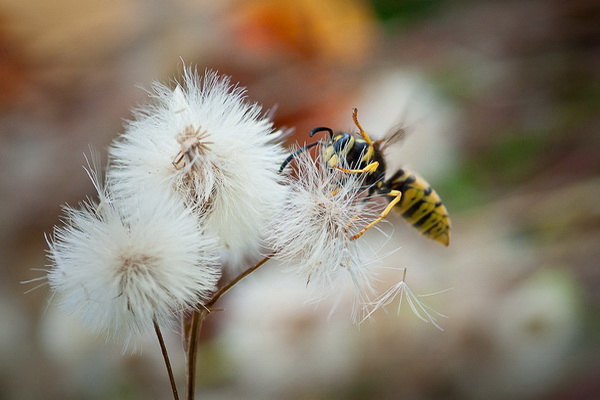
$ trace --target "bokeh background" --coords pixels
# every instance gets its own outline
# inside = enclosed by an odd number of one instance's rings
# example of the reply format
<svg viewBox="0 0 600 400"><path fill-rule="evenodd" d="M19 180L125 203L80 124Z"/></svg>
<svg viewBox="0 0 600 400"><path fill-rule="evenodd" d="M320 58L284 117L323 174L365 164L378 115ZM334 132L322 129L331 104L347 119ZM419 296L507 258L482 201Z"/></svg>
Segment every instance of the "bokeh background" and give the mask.
<svg viewBox="0 0 600 400"><path fill-rule="evenodd" d="M224 1L96 0L0 0L0 399L136 399L169 398L169 388L154 338L150 337L134 352L90 335L51 303L47 285L23 294L37 283L19 283L45 274L45 236L59 220L61 203L75 204L94 190L81 167L91 144L106 158L105 148L115 138L132 107L147 100L145 89L155 80L167 82L180 75L183 63L218 70L249 88L249 98L273 110L277 126L296 128L289 141L303 143L310 128L320 125L352 129L351 107L359 107L362 125L376 137L400 121L410 128L406 140L387 154L391 168L404 165L426 177L443 197L454 221L452 243L447 249L418 235L396 217L389 217L393 243L402 248L387 261L391 267L408 267L407 281L418 294L453 289L422 299L449 318L439 320L444 332L418 320L409 310L381 312L357 329L343 308L332 314L328 298L317 307L307 304L306 284L280 274L276 266L267 267L235 289L204 328L200 353L198 391L202 399L254 398L259 399L583 399L600 398L600 138L599 131L600 4L594 0L452 1L412 0L230 0ZM177 376L182 377L183 356L176 332L167 337ZM396 278L382 276L382 289Z"/></svg>

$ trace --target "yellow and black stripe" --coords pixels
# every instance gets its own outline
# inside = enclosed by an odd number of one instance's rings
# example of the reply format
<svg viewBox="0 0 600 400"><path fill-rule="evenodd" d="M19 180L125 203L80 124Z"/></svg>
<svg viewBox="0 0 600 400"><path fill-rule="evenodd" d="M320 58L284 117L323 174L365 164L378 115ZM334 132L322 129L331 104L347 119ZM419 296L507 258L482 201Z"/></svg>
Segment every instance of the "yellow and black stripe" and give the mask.
<svg viewBox="0 0 600 400"><path fill-rule="evenodd" d="M400 168L391 178L385 182L384 186L388 190L397 190L401 192L402 196L400 200L393 208L400 214L416 229L424 235L429 238L447 246L449 245L450 235L450 221L446 207L443 204L440 197L423 178Z"/></svg>
<svg viewBox="0 0 600 400"><path fill-rule="evenodd" d="M373 141L360 124L357 116L358 110L353 108L353 120L361 135L341 132L336 133L329 127L319 127L312 129L309 133L310 138L318 132L325 132L329 133L329 139L308 144L291 154L280 166L280 172L299 154L317 145L321 145L323 149L323 158L329 167L349 173L359 173L364 174L364 180L358 191L368 190L368 196L378 192L385 195L389 201L387 207L381 212L379 216L351 238L356 240L369 229L381 221L393 209L400 213L411 225L427 237L448 246L450 238L450 222L447 211L439 196L424 179L413 173L400 169L389 179L385 181L386 165L383 150L387 145L398 140L404 136L404 129L399 129L393 132L391 136L378 141Z"/></svg>

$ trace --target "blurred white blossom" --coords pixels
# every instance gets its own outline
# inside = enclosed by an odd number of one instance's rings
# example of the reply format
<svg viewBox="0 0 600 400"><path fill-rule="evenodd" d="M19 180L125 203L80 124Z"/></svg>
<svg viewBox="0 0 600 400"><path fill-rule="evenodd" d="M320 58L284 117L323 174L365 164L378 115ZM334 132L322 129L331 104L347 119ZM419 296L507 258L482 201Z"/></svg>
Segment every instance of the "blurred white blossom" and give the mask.
<svg viewBox="0 0 600 400"><path fill-rule="evenodd" d="M235 265L244 259L257 255L265 228L285 194L285 189L277 172L279 164L286 154L280 143L282 132L274 129L271 121L263 115L260 105L245 102L245 89L230 84L229 78L219 76L214 72L206 72L202 79L194 70L186 68L182 83L173 90L161 84L155 84L152 96L155 102L136 111L134 120L129 123L121 137L110 149L112 167L108 174L120 196L127 196L143 190L175 192L185 204L197 206L196 210L205 215L206 228L219 237L224 262Z"/></svg>
<svg viewBox="0 0 600 400"><path fill-rule="evenodd" d="M220 276L215 240L204 234L196 216L168 193L114 199L110 197L110 187L103 188L96 180L95 184L100 200L98 204L87 200L80 210L65 206L64 225L55 228L53 237L48 239L50 248L49 255L52 262L48 275L50 286L59 296L59 304L68 312L77 316L96 333L102 333L109 337L126 337L152 327L153 319L162 325L170 323L173 316L182 310L201 304L215 289Z"/></svg>
<svg viewBox="0 0 600 400"><path fill-rule="evenodd" d="M227 358L229 367L233 369L236 379L243 388L244 398L278 399L288 398L290 393L299 396L314 392L315 388L334 388L343 383L352 381L354 374L359 373L360 347L360 333L342 312L331 315L332 307L352 309L353 294L351 290L345 291L339 305L339 298L330 297L317 304L310 304L311 295L307 290L305 281L301 275L287 274L282 270L270 268L260 271L233 292L226 300L227 318L220 319L218 323L220 327L219 339ZM228 397L237 397L234 393Z"/></svg>

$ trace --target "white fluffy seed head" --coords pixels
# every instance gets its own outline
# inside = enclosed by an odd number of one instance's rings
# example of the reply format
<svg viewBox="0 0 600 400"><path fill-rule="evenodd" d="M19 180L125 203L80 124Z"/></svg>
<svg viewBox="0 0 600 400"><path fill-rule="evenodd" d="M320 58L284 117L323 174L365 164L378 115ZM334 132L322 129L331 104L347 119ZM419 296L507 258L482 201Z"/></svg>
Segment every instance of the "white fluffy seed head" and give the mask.
<svg viewBox="0 0 600 400"><path fill-rule="evenodd" d="M64 226L56 227L53 236L49 241L51 265L48 275L50 286L58 294L61 306L68 312L77 316L96 333L104 334L110 338L128 337L151 328L153 319L162 325L171 323L173 316L185 309L201 305L215 290L220 274L215 240L203 234L198 219L170 195L159 196L155 194L124 199L110 199L108 190L101 190L99 203L85 202L81 209L65 208Z"/></svg>
<svg viewBox="0 0 600 400"><path fill-rule="evenodd" d="M376 217L376 213L371 209L358 189L363 183L363 174L352 174L328 168L323 162L313 160L306 151L295 158L297 165L297 179L290 179L290 192L282 204L281 208L268 240L276 254L275 258L291 266L296 271L307 276L309 282L315 282L329 289L344 276L353 282L359 300L365 302L371 290L371 272L373 264L379 261L376 252L361 239L352 240L352 236L358 232Z"/></svg>
<svg viewBox="0 0 600 400"><path fill-rule="evenodd" d="M272 122L262 115L261 106L245 102L245 89L231 85L229 79L220 77L215 72L206 72L202 79L192 69L185 69L183 83L173 90L161 84L154 84L154 103L137 111L135 120L130 122L121 137L111 148L110 154L113 167L108 177L124 197L140 188L174 192L188 205L192 204L205 215L207 229L218 236L225 262L236 265L245 257L254 256L259 248L261 236L286 191L276 170L286 154L280 144L282 132L274 130Z"/></svg>

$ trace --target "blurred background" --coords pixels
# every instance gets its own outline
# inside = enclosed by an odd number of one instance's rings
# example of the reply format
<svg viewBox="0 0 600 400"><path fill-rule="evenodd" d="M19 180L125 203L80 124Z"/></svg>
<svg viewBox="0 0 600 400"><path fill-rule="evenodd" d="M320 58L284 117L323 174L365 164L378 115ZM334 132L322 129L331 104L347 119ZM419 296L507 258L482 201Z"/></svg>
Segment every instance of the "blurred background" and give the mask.
<svg viewBox="0 0 600 400"><path fill-rule="evenodd" d="M235 289L204 328L199 358L198 389L200 398L313 399L600 399L600 117L600 4L592 0L452 1L411 0L294 0L160 1L0 0L0 399L137 399L170 398L168 382L152 336L135 353L93 337L49 302L50 293L46 285L24 295L33 285L19 283L45 274L45 237L59 221L61 204L75 204L94 191L81 166L91 144L103 154L130 115L130 108L147 100L146 89L155 79L166 83L180 75L183 63L219 70L249 89L249 98L273 110L277 126L296 128L288 142L306 142L308 130L318 125L352 130L351 109L357 106L363 127L377 138L400 121L410 129L404 142L387 152L391 170L403 165L423 175L442 196L452 218L453 234L449 249L423 238L395 216L388 218L394 231L391 244L402 248L385 263L408 268L407 281L418 294L453 289L422 299L449 318L439 320L444 332L420 321L405 308L396 316L394 305L357 329L342 308L331 315L327 298L317 308L307 304L306 283L280 274L276 266L267 267ZM176 332L167 337L177 377L183 377L183 356ZM381 277L382 290L399 276Z"/></svg>

